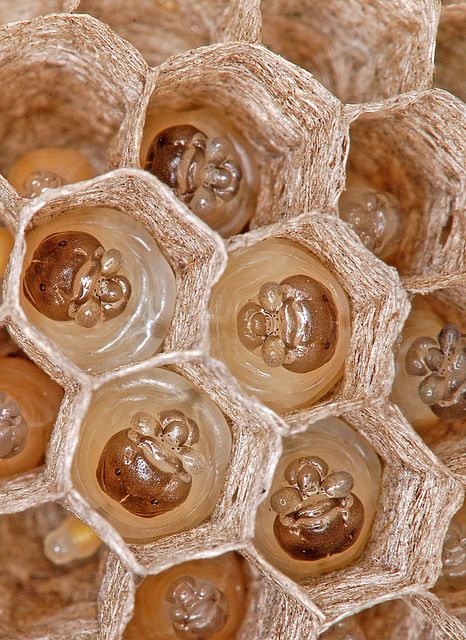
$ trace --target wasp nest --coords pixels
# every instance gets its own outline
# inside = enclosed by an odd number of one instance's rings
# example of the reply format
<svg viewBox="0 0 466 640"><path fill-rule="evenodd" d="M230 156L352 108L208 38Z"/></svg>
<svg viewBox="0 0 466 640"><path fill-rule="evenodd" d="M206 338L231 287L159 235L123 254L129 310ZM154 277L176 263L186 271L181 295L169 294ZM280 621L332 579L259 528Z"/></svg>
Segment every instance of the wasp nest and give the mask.
<svg viewBox="0 0 466 640"><path fill-rule="evenodd" d="M412 0L393 4L380 0L257 1L115 0L26 0L0 3L0 112L0 521L0 637L10 639L243 640L464 638L466 617L466 306L465 147L464 3Z"/></svg>

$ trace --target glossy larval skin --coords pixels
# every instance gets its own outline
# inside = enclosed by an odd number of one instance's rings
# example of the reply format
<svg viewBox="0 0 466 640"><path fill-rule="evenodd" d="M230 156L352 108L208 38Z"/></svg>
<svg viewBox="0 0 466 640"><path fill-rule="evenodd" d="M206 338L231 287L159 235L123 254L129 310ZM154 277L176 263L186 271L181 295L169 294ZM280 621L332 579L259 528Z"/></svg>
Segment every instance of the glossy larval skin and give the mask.
<svg viewBox="0 0 466 640"><path fill-rule="evenodd" d="M359 498L351 490L354 485L353 477L346 471L330 471L326 461L316 456L295 458L285 469L282 488L271 495L271 509L277 513L274 523L274 534L282 549L294 559L312 561L345 551L357 540L364 522L364 508Z"/></svg>
<svg viewBox="0 0 466 640"><path fill-rule="evenodd" d="M10 255L13 248L14 243L14 239L13 235L8 228L1 225L0 222L0 303L2 299L2 286L3 278Z"/></svg>
<svg viewBox="0 0 466 640"><path fill-rule="evenodd" d="M74 562L88 558L95 554L101 546L102 542L92 529L86 525L73 515L68 515L57 528L49 532L45 538L43 546L46 557L53 563L58 566L68 565Z"/></svg>
<svg viewBox="0 0 466 640"><path fill-rule="evenodd" d="M220 110L200 107L187 110L149 109L145 126L140 155L141 166L171 188L175 194L197 216L224 237L229 237L242 231L254 214L258 184L258 172L255 161L255 152L249 141L245 139L230 120Z"/></svg>
<svg viewBox="0 0 466 640"><path fill-rule="evenodd" d="M199 442L199 429L197 424L180 411L166 411L159 414L157 419L145 412L141 412L132 417L130 429L121 431L113 435L107 443L101 455L96 473L100 487L112 498L133 514L142 517L155 517L176 508L187 499L192 485L192 473L202 473L205 468L205 457L193 447Z"/></svg>
<svg viewBox="0 0 466 640"><path fill-rule="evenodd" d="M131 292L131 285L128 279L119 273L123 260L121 252L115 249L106 251L97 238L87 233L74 231L51 234L43 240L32 255L32 259L25 272L23 284L25 296L44 316L56 321L74 321L80 326L92 329L98 322L109 320L121 314L126 308Z"/></svg>

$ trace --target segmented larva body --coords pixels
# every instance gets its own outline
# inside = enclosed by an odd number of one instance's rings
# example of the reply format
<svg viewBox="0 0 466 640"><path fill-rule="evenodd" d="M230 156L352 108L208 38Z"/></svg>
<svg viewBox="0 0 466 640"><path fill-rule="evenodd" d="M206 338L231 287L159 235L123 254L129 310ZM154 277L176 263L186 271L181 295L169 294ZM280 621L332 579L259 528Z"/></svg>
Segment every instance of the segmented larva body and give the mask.
<svg viewBox="0 0 466 640"><path fill-rule="evenodd" d="M378 191L371 189L350 189L342 195L339 205L339 216L348 223L357 234L365 246L376 255L384 260L388 260L398 248L404 226L401 217L399 201L393 194L383 191Z"/></svg>
<svg viewBox="0 0 466 640"><path fill-rule="evenodd" d="M128 625L124 635L125 640L233 640L244 618L247 605L247 582L244 562L237 554L230 552L220 557L183 563L165 571L158 575L146 578L139 587L136 594L136 604L133 617Z"/></svg>
<svg viewBox="0 0 466 640"><path fill-rule="evenodd" d="M102 543L99 537L86 525L72 514L64 519L60 526L50 532L44 539L44 552L47 558L56 565L64 565L91 557L100 547Z"/></svg>
<svg viewBox="0 0 466 640"><path fill-rule="evenodd" d="M381 465L375 452L366 441L341 420L332 418L317 423L304 433L285 439L283 454L276 469L269 496L259 507L256 525L256 542L261 551L269 561L286 574L298 581L305 580L306 576L318 575L347 565L361 555L369 537L380 487Z"/></svg>
<svg viewBox="0 0 466 640"><path fill-rule="evenodd" d="M210 109L199 109L187 111L150 111L147 117L140 157L141 166L172 188L177 197L208 225L225 237L239 233L245 226L253 214L256 200L257 180L253 151L244 138L221 112Z"/></svg>
<svg viewBox="0 0 466 640"><path fill-rule="evenodd" d="M279 412L284 412L312 404L333 387L341 377L350 340L350 313L348 299L337 279L318 259L299 245L284 239L269 239L249 248L232 253L225 273L213 290L210 307L211 317L211 349L214 356L225 361L229 368L248 391L258 396L263 402Z"/></svg>
<svg viewBox="0 0 466 640"><path fill-rule="evenodd" d="M43 463L47 445L63 396L63 390L32 362L24 358L0 357L0 479L33 469Z"/></svg>
<svg viewBox="0 0 466 640"><path fill-rule="evenodd" d="M126 539L138 542L154 539L187 529L205 520L211 513L222 487L225 471L231 452L231 434L225 418L217 406L205 395L180 375L161 369L154 369L107 384L95 393L88 413L84 419L80 442L75 460L73 474L76 487L112 524Z"/></svg>
<svg viewBox="0 0 466 640"><path fill-rule="evenodd" d="M31 321L61 348L64 353L80 367L94 374L120 366L123 362L136 361L153 354L159 349L171 323L175 303L176 285L173 271L149 232L139 223L123 212L109 209L94 208L70 211L44 224L40 224L26 235L27 247L23 272L22 303Z"/></svg>
<svg viewBox="0 0 466 640"><path fill-rule="evenodd" d="M420 298L414 298L412 310L403 328L402 341L396 357L396 375L391 397L414 427L422 433L437 423L439 419L454 419L466 417L466 337L456 325L445 324L426 301Z"/></svg>
<svg viewBox="0 0 466 640"><path fill-rule="evenodd" d="M17 160L8 172L8 180L21 196L28 198L38 197L46 190L89 179L96 174L85 157L77 151L69 148L53 147L45 147L30 151Z"/></svg>

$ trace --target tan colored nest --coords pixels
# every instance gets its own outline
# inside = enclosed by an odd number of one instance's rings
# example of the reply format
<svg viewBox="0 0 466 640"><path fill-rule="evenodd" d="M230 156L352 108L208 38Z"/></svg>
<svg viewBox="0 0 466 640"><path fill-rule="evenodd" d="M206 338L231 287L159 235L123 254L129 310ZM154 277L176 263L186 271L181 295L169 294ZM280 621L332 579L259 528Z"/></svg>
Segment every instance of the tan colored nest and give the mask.
<svg viewBox="0 0 466 640"><path fill-rule="evenodd" d="M90 155L99 178L54 190L28 203L0 176L0 218L16 235L16 245L9 264L0 317L27 355L65 388L65 397L52 435L44 468L0 484L0 531L4 550L17 545L25 554L10 554L7 579L0 588L0 636L8 639L120 638L131 615L137 585L143 575L158 573L173 563L236 549L248 560L252 575L250 600L239 638L246 640L310 640L341 618L388 600L382 607L365 612L367 638L395 640L401 624L405 638L465 638L464 628L456 615L465 615L457 597L442 602L429 592L440 572L442 544L450 519L463 500L466 481L466 435L460 422L447 425L426 445L388 399L394 375L393 356L413 294L430 294L443 315L446 308L464 323L466 280L466 142L464 93L457 82L459 49L452 44L464 17L464 4L441 8L436 0L317 2L263 0L260 13L258 0L203 0L67 1L2 2L0 23L32 18L0 28L0 78L2 82L0 141L2 174L23 152L40 145L69 145ZM234 444L225 484L210 519L196 528L143 545L128 545L73 487L70 472L82 421L95 390L106 381L156 365L169 367L189 379L221 408L231 427ZM178 292L175 315L162 352L143 363L122 363L125 368L93 378L59 355L55 346L32 325L20 305L19 294L25 230L75 207L91 204L118 208L135 217L155 238L176 275ZM352 343L340 386L312 407L281 418L245 393L223 365L209 358L208 305L211 288L225 268L228 252L271 236L290 238L312 251L337 274L352 303ZM313 421L336 414L369 440L384 464L383 483L371 539L362 557L349 567L298 586L265 561L253 543L255 509L270 484L284 434L306 429ZM193 103L227 110L254 147L261 178L257 207L249 232L225 241L190 214L169 189L139 168L139 153L147 106L168 103L188 108ZM101 572L93 560L68 570L54 584L55 608L50 607L50 592L36 592L22 601L22 586L10 578L19 572L25 585L42 562L37 541L41 520L52 518L53 502L62 504L96 530L112 552L103 551ZM337 214L337 204L349 172L359 173L379 188L396 191L404 203L405 234L394 261L398 272L371 255ZM432 87L434 46L440 18L435 85L456 92L458 97ZM109 25L89 16L64 13L72 11L92 14Z"/></svg>

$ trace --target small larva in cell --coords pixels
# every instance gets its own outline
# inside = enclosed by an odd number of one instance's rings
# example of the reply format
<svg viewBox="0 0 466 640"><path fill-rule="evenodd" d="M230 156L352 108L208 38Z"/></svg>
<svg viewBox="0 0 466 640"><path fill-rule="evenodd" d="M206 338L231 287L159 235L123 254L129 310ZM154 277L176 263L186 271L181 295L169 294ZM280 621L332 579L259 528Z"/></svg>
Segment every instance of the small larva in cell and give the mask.
<svg viewBox="0 0 466 640"><path fill-rule="evenodd" d="M218 557L187 562L173 567L155 576L148 576L137 589L134 615L124 633L125 640L210 640L233 640L242 622L247 604L247 578L243 560L234 551Z"/></svg>
<svg viewBox="0 0 466 640"><path fill-rule="evenodd" d="M92 178L95 174L88 161L81 153L71 148L45 147L32 150L20 157L8 171L8 180L21 196L28 198L34 198L40 196L44 191Z"/></svg>
<svg viewBox="0 0 466 640"><path fill-rule="evenodd" d="M100 547L102 543L99 537L91 529L72 514L64 519L62 523L45 537L43 546L46 557L52 562L57 565L64 565L91 557Z"/></svg>

